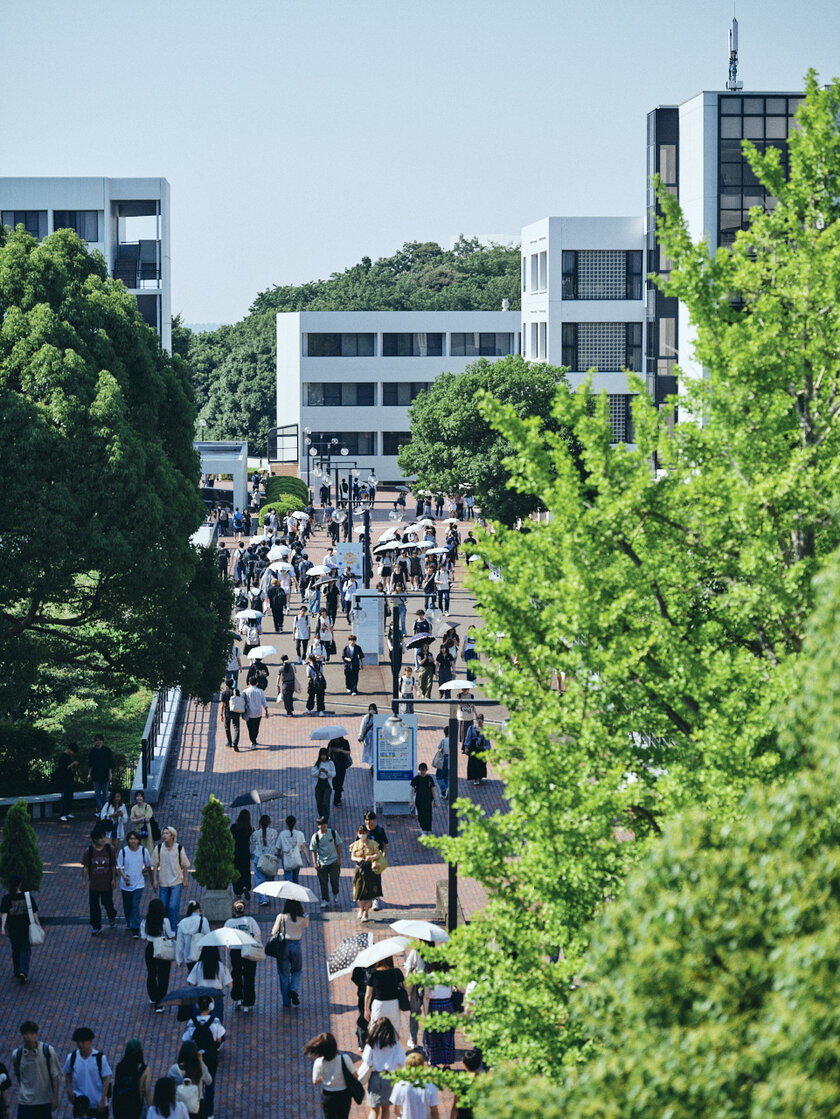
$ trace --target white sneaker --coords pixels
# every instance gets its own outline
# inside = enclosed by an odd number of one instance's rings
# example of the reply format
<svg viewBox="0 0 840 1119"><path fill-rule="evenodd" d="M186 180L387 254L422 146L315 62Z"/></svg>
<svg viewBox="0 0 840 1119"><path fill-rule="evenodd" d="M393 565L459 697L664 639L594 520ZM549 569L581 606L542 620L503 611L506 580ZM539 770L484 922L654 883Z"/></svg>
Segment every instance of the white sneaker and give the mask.
<svg viewBox="0 0 840 1119"><path fill-rule="evenodd" d="M59 819L63 822L67 822L69 818L68 816L64 815L62 815Z"/></svg>
<svg viewBox="0 0 840 1119"><path fill-rule="evenodd" d="M372 906L371 905L372 910L380 910L382 907L380 898L373 899Z"/></svg>
<svg viewBox="0 0 840 1119"><path fill-rule="evenodd" d="M321 909L325 909L329 906L328 905L327 901L323 900L320 903L320 907Z"/></svg>

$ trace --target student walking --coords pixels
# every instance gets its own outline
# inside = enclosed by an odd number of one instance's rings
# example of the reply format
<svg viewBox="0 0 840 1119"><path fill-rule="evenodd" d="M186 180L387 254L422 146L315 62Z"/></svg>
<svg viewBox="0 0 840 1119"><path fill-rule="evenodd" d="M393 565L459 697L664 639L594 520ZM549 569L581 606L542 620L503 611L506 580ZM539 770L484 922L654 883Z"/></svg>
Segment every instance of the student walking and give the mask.
<svg viewBox="0 0 840 1119"><path fill-rule="evenodd" d="M177 931L183 887L188 884L187 876L190 866L190 862L181 844L177 842L177 830L169 824L161 830L161 842L156 845L152 858L153 887L157 888L159 883L160 895L173 930Z"/></svg>
<svg viewBox="0 0 840 1119"><path fill-rule="evenodd" d="M248 957L248 950L231 947L230 952L232 983L231 995L235 1009L248 1014L255 1006L256 998L255 982L257 961ZM261 929L253 917L245 915L244 901L236 900L233 905L233 917L225 921L225 927L235 929L248 934L256 940L258 945L262 947Z"/></svg>
<svg viewBox="0 0 840 1119"><path fill-rule="evenodd" d="M351 634L348 639L348 644L342 649L342 657L344 668L346 690L348 694L358 695L358 685L359 673L364 665L364 653L357 643L355 635Z"/></svg>
<svg viewBox="0 0 840 1119"><path fill-rule="evenodd" d="M290 717L294 715L294 697L297 686L297 680L294 665L290 662L288 657L284 653L281 657L281 664L278 674L277 684L279 696L284 706L284 714Z"/></svg>
<svg viewBox="0 0 840 1119"><path fill-rule="evenodd" d="M94 827L91 833L91 843L82 855L82 886L88 885L89 909L89 917L93 936L99 936L102 930L102 918L100 905L104 907L111 927L116 925L116 914L112 893L116 883L116 858L113 846L106 841L105 825L100 821Z"/></svg>
<svg viewBox="0 0 840 1119"><path fill-rule="evenodd" d="M286 827L279 834L277 842L277 849L282 855L284 880L298 883L300 869L309 862L309 854L304 834L296 828L296 818L291 815L286 818Z"/></svg>
<svg viewBox="0 0 840 1119"><path fill-rule="evenodd" d="M336 774L335 764L329 759L329 751L327 747L320 747L316 763L312 767L311 774L315 781L314 791L318 815L328 821L332 794L332 782Z"/></svg>
<svg viewBox="0 0 840 1119"><path fill-rule="evenodd" d="M253 858L254 876L254 882L255 888L267 881L274 881L278 868L278 831L271 826L271 818L266 814L262 814L259 819L258 827L254 831L251 837L251 853ZM266 906L270 905L268 897L260 895L260 906Z"/></svg>
<svg viewBox="0 0 840 1119"><path fill-rule="evenodd" d="M20 1027L23 1043L12 1052L12 1065L18 1085L18 1119L49 1119L58 1108L59 1098L59 1083L61 1075L61 1064L54 1047L38 1040L39 1026L28 1018Z"/></svg>
<svg viewBox="0 0 840 1119"><path fill-rule="evenodd" d="M60 819L65 822L74 818L72 811L74 799L75 771L79 767L78 752L78 747L75 741L67 744L57 763L56 774L56 779L62 795L61 809L62 813Z"/></svg>
<svg viewBox="0 0 840 1119"><path fill-rule="evenodd" d="M348 1119L353 1100L348 1083L348 1076L355 1077L355 1071L352 1059L347 1053L339 1052L336 1040L332 1033L326 1032L318 1035L307 1042L304 1048L304 1055L314 1059L312 1074L312 1082L316 1087L320 1084L322 1088L321 1101L324 1119Z"/></svg>
<svg viewBox="0 0 840 1119"><path fill-rule="evenodd" d="M88 761L88 773L87 778L93 785L97 814L101 812L108 798L109 790L109 784L112 774L114 760L112 752L104 743L104 738L100 733L94 736L94 744L89 754Z"/></svg>
<svg viewBox="0 0 840 1119"><path fill-rule="evenodd" d="M163 1013L164 1008L160 1004L168 989L172 958L156 955L156 950L163 951L163 941L174 941L175 934L167 917L163 901L154 897L149 903L145 920L141 921L140 936L146 943L144 955L147 973L146 987L150 1004L154 1005L156 1013Z"/></svg>
<svg viewBox="0 0 840 1119"><path fill-rule="evenodd" d="M147 875L151 874L151 861L148 851L141 845L139 836L136 831L130 830L126 838L126 846L121 849L117 857L117 871L121 881L121 889L123 908L128 930L134 940L140 938L140 913L141 901Z"/></svg>
<svg viewBox="0 0 840 1119"><path fill-rule="evenodd" d="M421 762L418 767L418 773L411 781L411 791L410 798L411 806L416 809L421 836L428 834L432 831L432 817L433 809L437 802L435 781L428 773L428 768L426 764Z"/></svg>
<svg viewBox="0 0 840 1119"><path fill-rule="evenodd" d="M304 913L301 903L294 899L286 899L283 910L277 917L272 928L272 937L282 932L285 939L285 950L282 957L276 960L282 1002L284 1007L300 1005L300 987L302 967L302 952L301 943L303 932L309 923L309 917Z"/></svg>
<svg viewBox="0 0 840 1119"><path fill-rule="evenodd" d="M311 838L309 846L317 874L321 895L320 908L325 909L329 905L329 888L332 888L334 907L340 910L339 890L341 863L341 839L333 829L328 827L328 819L322 815L317 821L318 828Z"/></svg>
<svg viewBox="0 0 840 1119"><path fill-rule="evenodd" d="M245 687L242 697L245 701L245 716L250 742L253 748L259 746L258 737L262 716L268 718L270 714L264 690L255 684Z"/></svg>
<svg viewBox="0 0 840 1119"><path fill-rule="evenodd" d="M29 975L31 950L29 931L31 923L41 927L37 914L38 906L31 894L22 889L22 878L15 873L9 876L9 891L0 902L0 935L7 937L10 943L14 976L22 986L26 983Z"/></svg>
<svg viewBox="0 0 840 1119"><path fill-rule="evenodd" d="M111 1083L112 1071L106 1056L93 1047L94 1033L89 1027L80 1027L73 1032L72 1039L77 1049L68 1055L63 1066L67 1095L75 1116L95 1117L99 1119L107 1119L109 1088Z"/></svg>

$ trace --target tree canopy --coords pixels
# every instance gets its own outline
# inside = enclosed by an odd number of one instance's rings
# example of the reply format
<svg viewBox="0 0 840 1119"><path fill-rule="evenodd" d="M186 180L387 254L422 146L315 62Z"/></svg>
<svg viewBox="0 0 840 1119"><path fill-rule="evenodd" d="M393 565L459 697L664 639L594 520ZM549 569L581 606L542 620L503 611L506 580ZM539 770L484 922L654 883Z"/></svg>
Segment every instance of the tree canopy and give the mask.
<svg viewBox="0 0 840 1119"><path fill-rule="evenodd" d="M628 872L661 844L669 819L697 807L708 813L710 836L753 811L744 799L756 784L779 784L811 761L806 738L781 734L778 716L800 689L800 660L818 569L840 543L835 497L840 463L840 202L839 84L820 91L811 75L798 131L790 139L790 178L782 182L775 155L750 154L751 164L779 201L770 214L753 211L751 228L714 257L691 243L674 199L663 193L665 250L674 262L670 289L688 305L706 377L681 381L681 421L674 429L639 383L634 408L636 447L612 446L605 398L591 411L585 394L558 389L552 416L576 434L579 460L543 422L485 397L480 408L517 452L507 460L514 488L543 502L551 517L524 534L497 528L481 537L479 550L503 575L498 582L473 566L469 578L483 606L487 691L509 707L510 722L494 744L509 807L493 818L462 804L469 825L457 841L439 841L461 870L485 883L490 900L449 949L460 978L477 981L469 1033L493 1062L515 1058L523 1070L551 1072L589 1055L597 1041L584 1020L568 1013L576 976L587 973L591 920L624 892ZM565 692L551 690L555 672L566 682Z"/></svg>
<svg viewBox="0 0 840 1119"><path fill-rule="evenodd" d="M507 405L520 417L538 417L547 429L571 441L571 434L553 416L552 408L557 387L564 382L563 371L547 365L526 362L521 356L514 355L492 362L480 358L459 374L441 373L429 390L418 396L410 407L411 442L400 449L397 463L405 475L416 475L416 488L447 493L457 492L460 486L468 485L484 515L510 525L519 516L525 517L540 505L540 495L511 489L506 459L515 452L515 445L493 426L480 408L481 394L490 391L494 399Z"/></svg>
<svg viewBox="0 0 840 1119"><path fill-rule="evenodd" d="M275 286L257 295L247 317L235 326L223 326L215 331L191 335L188 358L198 406L208 425L208 433L215 438L247 438L259 447L276 421L276 313L296 311L371 310L498 310L506 297L512 307L519 307L519 250L517 246L485 245L462 236L451 251L432 243L408 242L393 256L372 261L368 258L326 279L297 285Z"/></svg>
<svg viewBox="0 0 840 1119"><path fill-rule="evenodd" d="M161 352L155 333L143 323L131 294L108 277L104 261L68 230L58 231L39 244L21 229L0 235L0 388L4 424L0 425L0 457L4 465L4 519L0 549L0 655L3 667L3 712L17 718L42 701L48 674L68 669L101 675L111 681L137 679L153 684L179 684L200 698L209 698L222 673L228 640L224 616L231 598L209 556L194 548L189 539L205 516L198 490L198 460L192 447L194 404L184 363Z"/></svg>

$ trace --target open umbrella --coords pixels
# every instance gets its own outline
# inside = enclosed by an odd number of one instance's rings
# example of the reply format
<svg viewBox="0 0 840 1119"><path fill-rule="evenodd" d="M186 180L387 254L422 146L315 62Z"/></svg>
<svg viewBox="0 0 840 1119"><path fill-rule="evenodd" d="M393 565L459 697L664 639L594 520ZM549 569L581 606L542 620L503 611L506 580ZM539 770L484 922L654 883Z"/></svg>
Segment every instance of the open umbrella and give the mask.
<svg viewBox="0 0 840 1119"><path fill-rule="evenodd" d="M314 588L318 588L328 586L335 583L337 576L324 576L313 581L309 584Z"/></svg>
<svg viewBox="0 0 840 1119"><path fill-rule="evenodd" d="M245 609L238 611L235 615L236 620L255 620L263 618L263 613L260 611L252 609Z"/></svg>
<svg viewBox="0 0 840 1119"><path fill-rule="evenodd" d="M438 925L428 921L407 919L395 921L389 927L401 935L420 940L438 943L444 943L450 940L449 933Z"/></svg>
<svg viewBox="0 0 840 1119"><path fill-rule="evenodd" d="M278 560L273 562L269 566L270 570L279 572L284 571L293 571L294 569L293 565L283 560Z"/></svg>
<svg viewBox="0 0 840 1119"><path fill-rule="evenodd" d="M355 965L355 961L360 952L370 947L373 942L373 934L369 932L362 932L350 937L344 938L332 952L327 956L326 963L328 980L332 980L340 976L351 973Z"/></svg>
<svg viewBox="0 0 840 1119"><path fill-rule="evenodd" d="M458 525L459 523L457 519L453 517L443 519L443 523L453 525Z"/></svg>
<svg viewBox="0 0 840 1119"><path fill-rule="evenodd" d="M188 986L170 991L158 1001L162 1004L167 1003L196 1003L202 996L208 996L216 1000L223 998L223 993L219 989L203 986Z"/></svg>
<svg viewBox="0 0 840 1119"><path fill-rule="evenodd" d="M447 555L449 552L449 548L442 546L438 546L430 549L426 554L433 555Z"/></svg>
<svg viewBox="0 0 840 1119"><path fill-rule="evenodd" d="M357 526L355 531L358 535L362 536L366 535L366 529L362 526Z"/></svg>
<svg viewBox="0 0 840 1119"><path fill-rule="evenodd" d="M424 539L416 542L413 546L425 549L432 548L435 546L435 542L431 540Z"/></svg>
<svg viewBox="0 0 840 1119"><path fill-rule="evenodd" d="M410 488L406 486L402 485L397 485L399 486L394 487L396 491L406 493L410 492Z"/></svg>
<svg viewBox="0 0 840 1119"><path fill-rule="evenodd" d="M259 894L270 897L297 900L303 902L314 902L318 900L314 892L307 887L293 882L282 880L275 880L266 882L256 887L253 892Z"/></svg>
<svg viewBox="0 0 840 1119"><path fill-rule="evenodd" d="M264 543L268 541L271 537L267 535L257 535L255 536L251 536L250 541L252 544L257 543Z"/></svg>
<svg viewBox="0 0 840 1119"><path fill-rule="evenodd" d="M401 954L409 942L409 938L402 936L392 936L378 942L365 949L357 955L354 961L354 967L370 967L390 956Z"/></svg>
<svg viewBox="0 0 840 1119"><path fill-rule="evenodd" d="M276 789L253 789L248 792L237 796L231 803L230 807L245 807L262 804L269 801L281 798L286 794Z"/></svg>
<svg viewBox="0 0 840 1119"><path fill-rule="evenodd" d="M423 518L417 522L419 526L428 527L434 527L435 521L429 518Z"/></svg>
<svg viewBox="0 0 840 1119"><path fill-rule="evenodd" d="M404 643L404 648L409 649L424 643L429 643L437 639L431 633L419 633L406 639Z"/></svg>
<svg viewBox="0 0 840 1119"><path fill-rule="evenodd" d="M467 680L451 680L439 685L440 691L471 691L476 687L475 683Z"/></svg>
<svg viewBox="0 0 840 1119"><path fill-rule="evenodd" d="M337 738L346 736L347 732L343 726L336 725L320 726L311 732L310 737L311 741L319 741L323 740L328 741Z"/></svg>
<svg viewBox="0 0 840 1119"><path fill-rule="evenodd" d="M275 545L270 550L268 554L269 561L280 560L288 555L290 550L288 546L284 545Z"/></svg>
<svg viewBox="0 0 840 1119"><path fill-rule="evenodd" d="M262 660L270 656L276 655L277 651L275 647L271 645L260 645L249 651L247 655L249 659L256 660Z"/></svg>
<svg viewBox="0 0 840 1119"><path fill-rule="evenodd" d="M473 554L468 557L468 563L480 562L484 558L478 554Z"/></svg>
<svg viewBox="0 0 840 1119"><path fill-rule="evenodd" d="M222 927L205 935L198 939L195 946L201 948L210 946L240 948L246 945L251 946L257 945L255 938L242 930L226 927Z"/></svg>
<svg viewBox="0 0 840 1119"><path fill-rule="evenodd" d="M313 565L307 569L306 575L310 576L326 575L331 573L331 569L324 565Z"/></svg>
<svg viewBox="0 0 840 1119"><path fill-rule="evenodd" d="M309 519L309 514L303 511L295 511L291 513L291 516L297 519Z"/></svg>
<svg viewBox="0 0 840 1119"><path fill-rule="evenodd" d="M458 627L460 623L447 619L443 619L434 626L432 632L432 636L436 638L445 636L449 631Z"/></svg>

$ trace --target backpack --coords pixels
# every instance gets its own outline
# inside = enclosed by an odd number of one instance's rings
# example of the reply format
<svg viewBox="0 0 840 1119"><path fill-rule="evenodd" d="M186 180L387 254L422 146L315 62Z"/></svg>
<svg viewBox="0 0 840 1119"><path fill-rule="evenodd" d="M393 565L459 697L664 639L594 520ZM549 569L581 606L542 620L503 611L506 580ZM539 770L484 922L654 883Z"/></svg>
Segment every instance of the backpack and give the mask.
<svg viewBox="0 0 840 1119"><path fill-rule="evenodd" d="M149 820L153 842L156 843L161 840L161 829L154 815Z"/></svg>
<svg viewBox="0 0 840 1119"><path fill-rule="evenodd" d="M212 1075L215 1075L216 1059L218 1054L219 1044L213 1036L211 1026L217 1015L213 1014L206 1022L200 1022L193 1014L192 1019L194 1030L192 1040L204 1056L204 1061Z"/></svg>
<svg viewBox="0 0 840 1119"><path fill-rule="evenodd" d="M12 1054L13 1065L16 1079L20 1084L20 1073L23 1047L16 1047ZM50 1056L53 1051L47 1043L42 1043L42 1053L47 1062L48 1070Z"/></svg>
<svg viewBox="0 0 840 1119"><path fill-rule="evenodd" d="M142 1103L139 1085L143 1074L147 1066L144 1064L139 1067L136 1074L123 1074L115 1077L113 1085L113 1099L112 1106L114 1119L139 1119L142 1109Z"/></svg>

